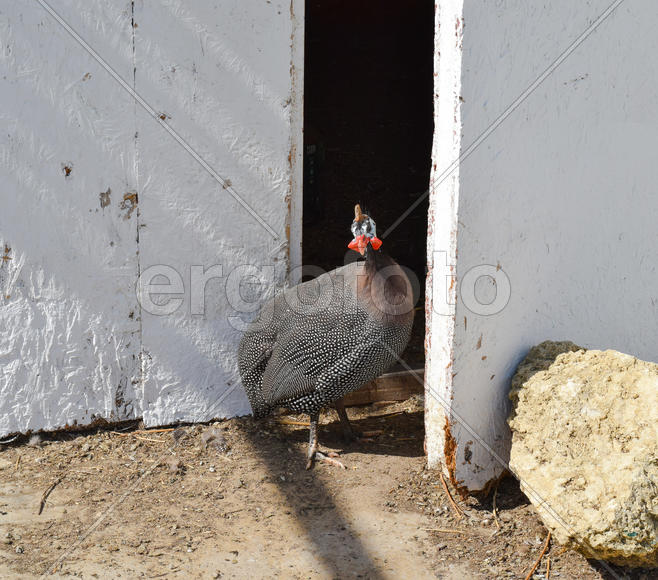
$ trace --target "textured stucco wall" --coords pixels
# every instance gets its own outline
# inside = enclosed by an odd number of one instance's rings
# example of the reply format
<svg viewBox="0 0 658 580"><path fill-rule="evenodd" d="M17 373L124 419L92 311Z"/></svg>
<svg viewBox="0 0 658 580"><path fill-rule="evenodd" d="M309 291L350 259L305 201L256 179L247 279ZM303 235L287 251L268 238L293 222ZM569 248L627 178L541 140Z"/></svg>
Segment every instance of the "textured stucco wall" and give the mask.
<svg viewBox="0 0 658 580"><path fill-rule="evenodd" d="M235 284L225 287L236 265L274 265L273 289L284 284L291 266L298 263L300 241L303 2L127 2L73 2L52 4L57 12L220 177L219 182L103 69L38 2L8 4L0 10L2 119L0 193L0 434L89 423L95 418L124 419L143 416L148 426L178 420L199 420L248 412L250 408L237 384L235 352L240 333L228 319L235 314ZM139 306L135 289L138 277L159 264L176 270L183 282L181 307L167 317L150 314ZM222 277L207 281L204 309L192 311L191 271L222 265ZM240 195L271 228L271 234L230 195L229 189ZM251 299L270 281L260 273L251 283Z"/></svg>
<svg viewBox="0 0 658 580"><path fill-rule="evenodd" d="M531 346L545 339L569 339L586 347L619 349L647 360L657 360L658 271L656 265L658 204L656 152L658 143L658 63L651 57L658 49L658 13L650 0L623 3L484 140L432 194L432 212L437 218L429 244L434 251L446 251L457 273L456 302L444 315L431 314L429 383L443 392L451 408L504 459L508 459L507 394L513 370ZM462 154L555 59L610 5L609 1L534 3L516 1L492 2L468 0L440 3L439 33L437 134L434 153L437 175L455 159L455 143ZM447 439L444 408L428 405L430 464L441 462L446 440L454 479L471 490L480 489L502 470L499 464L457 420L451 420ZM487 264L505 273L512 287L509 302L498 314L483 317L465 306L461 284L470 269ZM493 299L496 289L484 278L475 287L481 303ZM445 281L435 277L431 286L435 299Z"/></svg>

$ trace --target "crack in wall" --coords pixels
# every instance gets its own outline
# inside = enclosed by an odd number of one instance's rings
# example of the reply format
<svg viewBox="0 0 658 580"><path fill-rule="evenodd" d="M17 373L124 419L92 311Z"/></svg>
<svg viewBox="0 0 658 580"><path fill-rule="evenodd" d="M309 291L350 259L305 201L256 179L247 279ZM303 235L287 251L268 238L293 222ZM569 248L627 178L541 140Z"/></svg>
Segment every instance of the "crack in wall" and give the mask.
<svg viewBox="0 0 658 580"><path fill-rule="evenodd" d="M138 120L138 102L133 99L134 123L134 173L136 193L135 198L136 220L136 257L137 277L135 285L135 295L138 296L138 286L141 275L140 238L141 213L138 200L140 182L139 163L139 143ZM138 372L132 381L135 386L135 390L140 389L139 397L135 392L136 399L141 400L139 416L143 415L144 392L145 364L145 359L143 347L143 333L142 308L139 300L137 300L137 308L138 338L139 342L138 351ZM131 0L131 43L133 70L132 89L136 92L137 65L136 56L136 32L137 24L135 20L135 1Z"/></svg>

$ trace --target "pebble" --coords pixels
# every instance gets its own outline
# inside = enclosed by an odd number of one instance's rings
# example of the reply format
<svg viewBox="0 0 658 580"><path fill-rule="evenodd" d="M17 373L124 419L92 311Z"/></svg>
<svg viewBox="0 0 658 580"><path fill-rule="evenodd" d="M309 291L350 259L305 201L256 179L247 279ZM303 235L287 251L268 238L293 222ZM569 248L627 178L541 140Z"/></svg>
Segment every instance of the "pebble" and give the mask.
<svg viewBox="0 0 658 580"><path fill-rule="evenodd" d="M168 467L171 473L176 473L184 468L183 462L179 458L175 457L171 457L166 460L165 463Z"/></svg>

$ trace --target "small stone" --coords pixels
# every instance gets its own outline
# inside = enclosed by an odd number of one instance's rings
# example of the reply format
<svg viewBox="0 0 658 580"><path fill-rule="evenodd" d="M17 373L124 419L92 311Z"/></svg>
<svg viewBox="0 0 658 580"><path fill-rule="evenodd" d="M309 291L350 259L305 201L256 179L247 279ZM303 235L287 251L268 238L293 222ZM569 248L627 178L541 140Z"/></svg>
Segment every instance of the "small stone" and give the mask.
<svg viewBox="0 0 658 580"><path fill-rule="evenodd" d="M164 465L166 465L171 473L178 473L184 471L184 465L181 459L177 457L170 457L161 463Z"/></svg>
<svg viewBox="0 0 658 580"><path fill-rule="evenodd" d="M19 545L20 546L16 546L15 551L18 554L22 554L24 553L24 549L23 547Z"/></svg>

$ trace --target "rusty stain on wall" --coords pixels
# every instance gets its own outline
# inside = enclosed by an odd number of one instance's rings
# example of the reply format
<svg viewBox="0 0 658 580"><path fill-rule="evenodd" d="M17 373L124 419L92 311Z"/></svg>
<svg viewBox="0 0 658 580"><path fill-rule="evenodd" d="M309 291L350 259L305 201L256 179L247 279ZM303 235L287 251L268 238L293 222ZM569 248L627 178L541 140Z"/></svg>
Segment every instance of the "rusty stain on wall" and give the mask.
<svg viewBox="0 0 658 580"><path fill-rule="evenodd" d="M464 463L468 463L469 464L471 463L472 453L471 446L473 442L474 441L470 440L466 442L464 452Z"/></svg>
<svg viewBox="0 0 658 580"><path fill-rule="evenodd" d="M135 192L126 192L123 197L123 201L121 201L119 205L120 209L125 211L124 220L127 220L131 218L132 214L137 207L138 203L138 194Z"/></svg>
<svg viewBox="0 0 658 580"><path fill-rule="evenodd" d="M105 192L101 192L99 193L100 203L100 207L103 209L108 206L110 205L111 199L111 188L108 187L107 191Z"/></svg>
<svg viewBox="0 0 658 580"><path fill-rule="evenodd" d="M11 251L11 247L6 244L5 243L4 252L4 253L1 259L0 267L4 266L4 264L12 259L10 256Z"/></svg>
<svg viewBox="0 0 658 580"><path fill-rule="evenodd" d="M454 488L463 500L469 495L468 490L462 483L457 481L455 476L456 468L456 463L457 443L451 432L451 428L449 416L446 416L444 431L445 440L444 445L444 453L445 465L448 472L448 476Z"/></svg>

